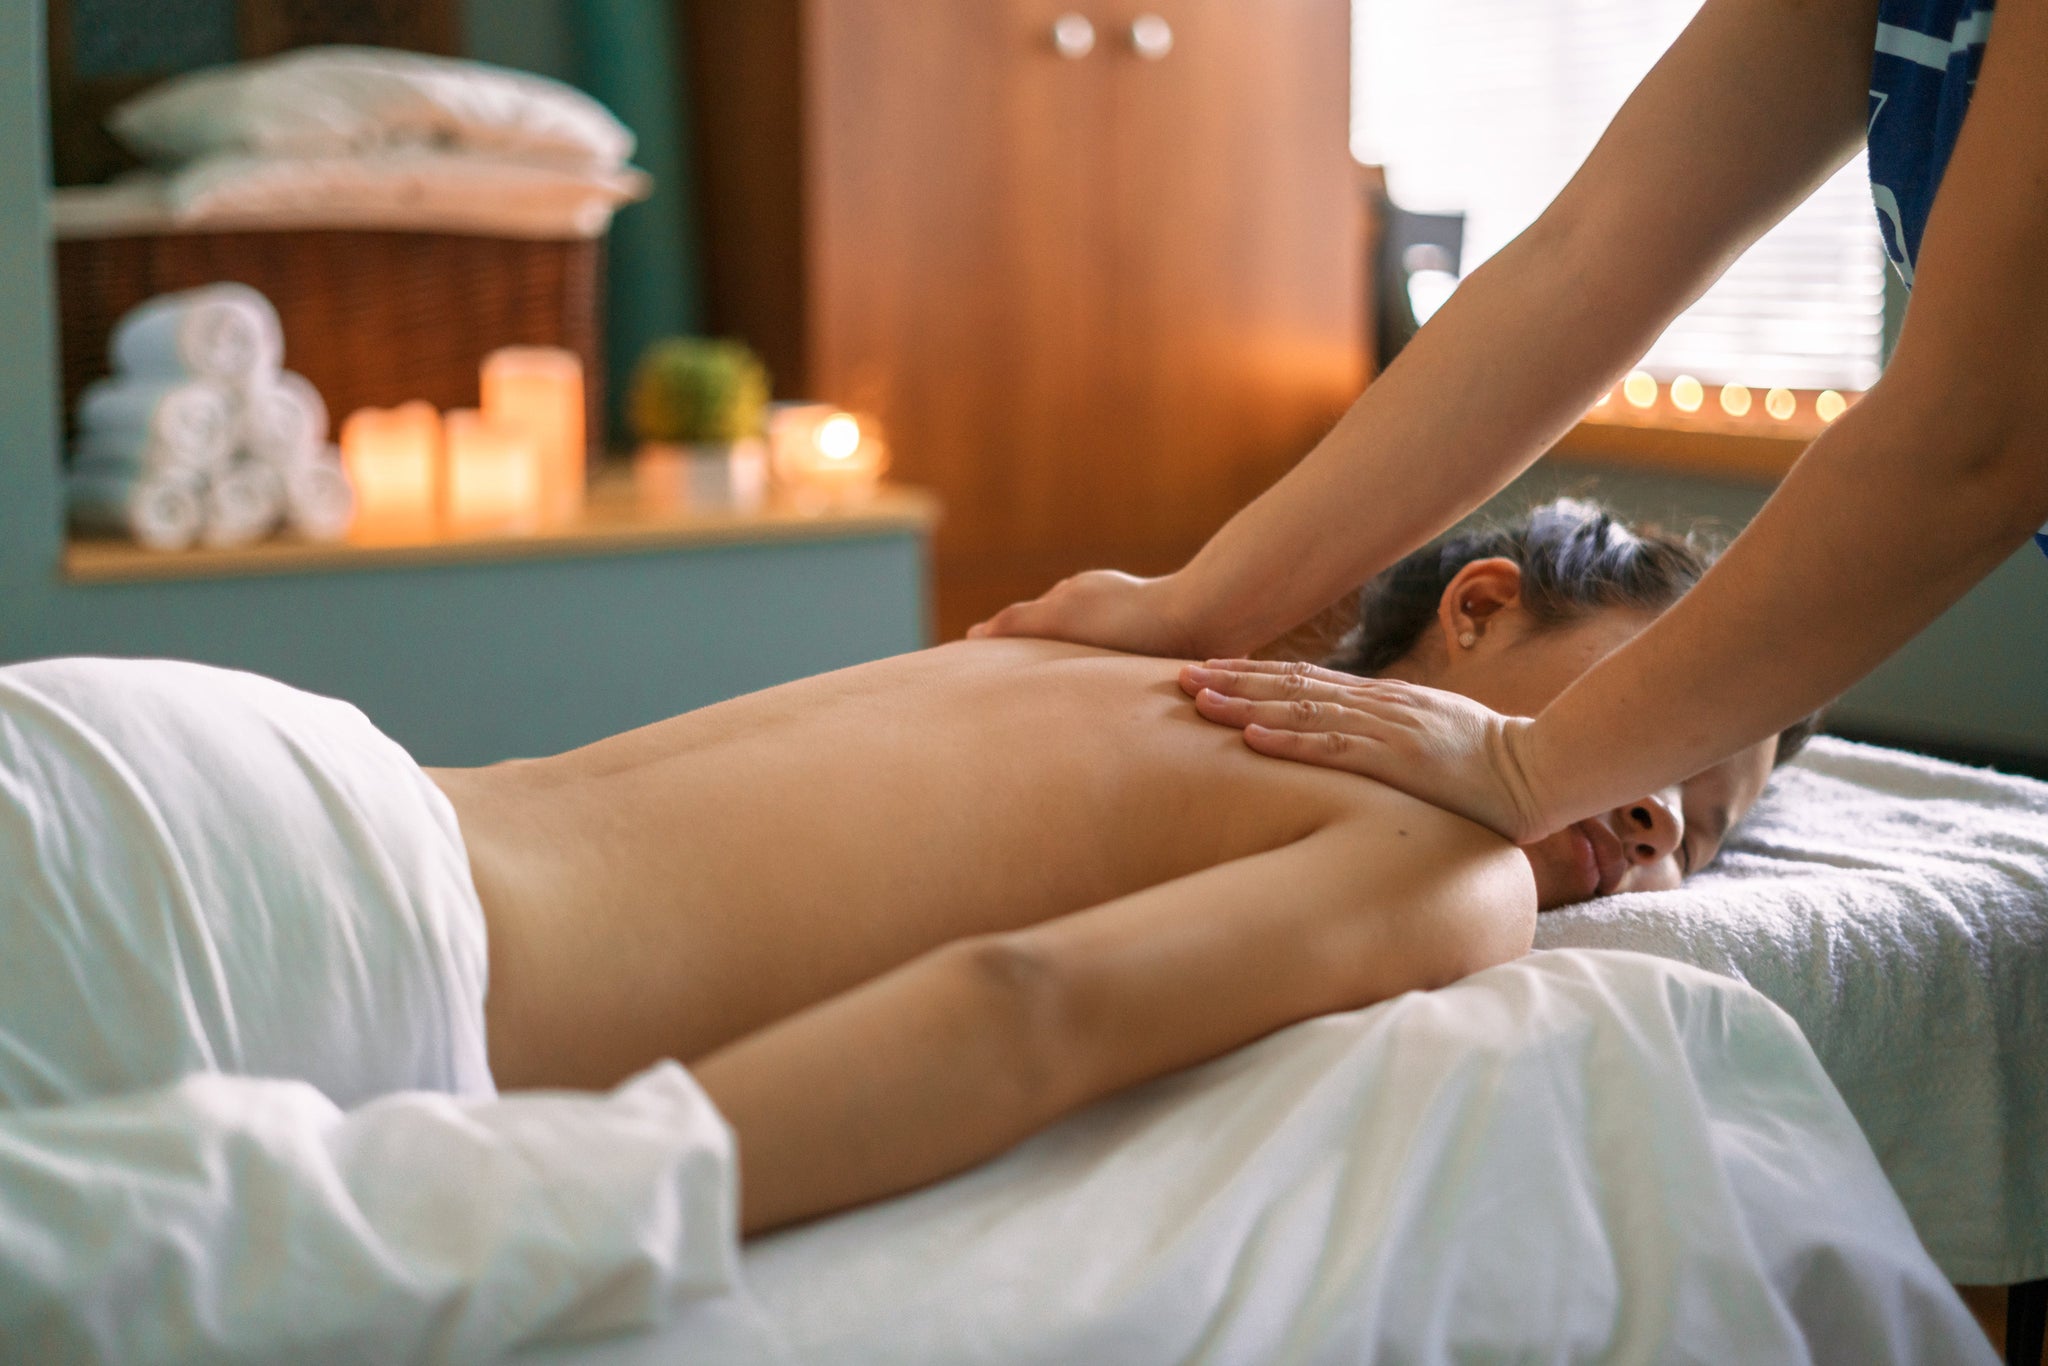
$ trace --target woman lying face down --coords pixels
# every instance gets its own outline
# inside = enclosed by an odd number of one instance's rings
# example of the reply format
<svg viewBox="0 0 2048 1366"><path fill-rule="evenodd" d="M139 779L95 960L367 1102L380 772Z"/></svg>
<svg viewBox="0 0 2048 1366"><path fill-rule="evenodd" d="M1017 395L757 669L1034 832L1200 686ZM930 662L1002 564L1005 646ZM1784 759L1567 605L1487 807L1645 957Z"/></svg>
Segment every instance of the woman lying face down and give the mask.
<svg viewBox="0 0 2048 1366"><path fill-rule="evenodd" d="M1282 719L1244 694L1289 706L1341 706L1346 688L1360 677L1392 679L1458 692L1506 715L1535 715L1600 658L1632 639L1699 579L1711 561L1694 543L1662 532L1632 530L1589 502L1560 499L1509 525L1470 530L1414 553L1360 590L1359 625L1322 667L1244 663L1267 677L1241 677L1228 694L1203 685L1220 683L1219 670L1189 665L1182 678L1205 716L1238 726ZM1818 718L1812 717L1680 784L1584 820L1526 848L1543 910L1615 893L1671 889L1714 857L1730 828L1753 803L1774 765L1792 757L1812 734Z"/></svg>
<svg viewBox="0 0 2048 1366"><path fill-rule="evenodd" d="M549 759L431 773L456 807L489 934L489 1056L499 1086L605 1087L663 1057L685 1060L734 1127L740 1151L743 1225L753 1232L918 1186L991 1156L1078 1106L1314 1016L1448 983L1527 952L1538 906L1673 881L1688 863L1702 863L1761 786L1771 757L1762 749L1523 852L1483 828L1371 781L1260 755L1189 703L1177 663L1029 639L953 643L745 696ZM1456 688L1503 710L1533 710L1638 630L1698 574L1657 569L1675 551L1622 530L1593 509L1560 503L1504 542L1443 550L1428 570L1409 562L1367 591L1363 626L1342 664Z"/></svg>

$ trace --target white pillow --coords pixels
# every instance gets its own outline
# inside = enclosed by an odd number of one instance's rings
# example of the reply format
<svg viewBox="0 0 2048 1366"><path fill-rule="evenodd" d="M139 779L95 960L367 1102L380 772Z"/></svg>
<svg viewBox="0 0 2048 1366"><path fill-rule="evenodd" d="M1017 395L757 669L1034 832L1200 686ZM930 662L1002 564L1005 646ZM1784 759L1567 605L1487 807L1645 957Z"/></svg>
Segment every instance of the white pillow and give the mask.
<svg viewBox="0 0 2048 1366"><path fill-rule="evenodd" d="M623 165L633 151L634 135L595 99L556 80L482 63L379 48L328 46L297 49L271 58L188 73L158 85L118 106L107 118L109 129L139 156L155 161L185 161L220 152L331 156L421 142L605 170Z"/></svg>

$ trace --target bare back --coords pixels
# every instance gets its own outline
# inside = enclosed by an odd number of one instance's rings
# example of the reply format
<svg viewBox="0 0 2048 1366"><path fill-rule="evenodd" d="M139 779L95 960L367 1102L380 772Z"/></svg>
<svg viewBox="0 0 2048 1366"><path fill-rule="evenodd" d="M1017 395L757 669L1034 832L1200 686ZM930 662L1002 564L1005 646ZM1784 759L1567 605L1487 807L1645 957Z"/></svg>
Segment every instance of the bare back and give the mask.
<svg viewBox="0 0 2048 1366"><path fill-rule="evenodd" d="M689 1061L959 937L1029 925L1293 841L1343 820L1372 860L1497 860L1511 847L1480 828L1372 782L1252 754L1234 731L1201 720L1177 686L1175 663L1047 642L1008 640L956 644L800 681L679 716L554 758L434 774L458 809L491 931L491 1054L502 1085L605 1085L663 1055Z"/></svg>

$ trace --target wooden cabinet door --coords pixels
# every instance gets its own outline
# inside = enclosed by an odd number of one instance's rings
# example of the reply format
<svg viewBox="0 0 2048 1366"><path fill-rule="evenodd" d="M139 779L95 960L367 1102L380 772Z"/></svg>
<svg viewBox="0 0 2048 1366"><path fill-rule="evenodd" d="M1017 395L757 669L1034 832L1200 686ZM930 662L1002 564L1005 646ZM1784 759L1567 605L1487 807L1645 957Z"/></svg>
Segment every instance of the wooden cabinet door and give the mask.
<svg viewBox="0 0 2048 1366"><path fill-rule="evenodd" d="M895 453L892 477L935 489L944 502L935 555L942 635L956 635L987 595L972 585L993 566L1013 580L1036 581L1089 493L1104 443L1091 421L1113 397L1103 347L1111 331L1111 205L1102 190L1110 166L1110 71L1098 52L1079 59L1060 56L1051 38L1054 19L1073 6L1052 0L815 0L808 9L807 54L811 387L822 396L878 414Z"/></svg>
<svg viewBox="0 0 2048 1366"><path fill-rule="evenodd" d="M1067 572L1102 563L1150 573L1175 566L1230 513L1298 458L1352 397L1362 378L1356 179L1347 149L1348 0L692 0L684 10L696 65L713 323L755 341L789 392L867 409L883 421L895 454L894 477L934 489L945 503L934 564L941 638ZM1172 49L1156 61L1133 50L1131 23L1147 11L1172 30ZM1062 56L1052 39L1056 20L1073 13L1093 23L1096 43L1084 56Z"/></svg>
<svg viewBox="0 0 2048 1366"><path fill-rule="evenodd" d="M1112 160L1107 181L1115 245L1107 352L1115 372L1118 485L1106 495L1121 510L1124 542L1150 566L1182 562L1226 519L1300 459L1356 396L1365 379L1361 182L1349 148L1349 0L1130 0L1113 35ZM1169 48L1148 61L1133 40L1131 11L1142 11Z"/></svg>

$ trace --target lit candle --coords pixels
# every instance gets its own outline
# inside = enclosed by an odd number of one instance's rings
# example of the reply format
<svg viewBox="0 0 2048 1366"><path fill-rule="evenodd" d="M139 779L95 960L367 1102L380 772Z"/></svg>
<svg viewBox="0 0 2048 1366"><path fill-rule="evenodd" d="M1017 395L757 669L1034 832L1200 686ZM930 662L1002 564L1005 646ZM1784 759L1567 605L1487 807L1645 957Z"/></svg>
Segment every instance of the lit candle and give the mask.
<svg viewBox="0 0 2048 1366"><path fill-rule="evenodd" d="M1815 408L1816 414L1823 422L1831 423L1843 414L1848 406L1847 400L1838 392L1830 389L1820 393L1816 399Z"/></svg>
<svg viewBox="0 0 2048 1366"><path fill-rule="evenodd" d="M586 483L587 437L585 427L584 380L581 363L573 352L555 347L507 347L491 352L484 360L480 378L481 410L486 417L503 428L527 434L538 454L540 477L539 507L549 518L572 518L582 507Z"/></svg>
<svg viewBox="0 0 2048 1366"><path fill-rule="evenodd" d="M476 410L454 410L446 414L447 468L447 522L453 530L466 533L527 528L539 520L543 509L544 465L538 442L528 430L508 425Z"/></svg>
<svg viewBox="0 0 2048 1366"><path fill-rule="evenodd" d="M1752 404L1752 396L1750 390L1744 385L1732 383L1723 386L1720 393L1720 406L1725 413L1732 417L1739 418L1744 416L1750 411Z"/></svg>
<svg viewBox="0 0 2048 1366"><path fill-rule="evenodd" d="M1697 412L1704 402L1704 388L1700 381L1691 375L1681 374L1672 381L1669 392L1673 406L1683 412L1690 413Z"/></svg>
<svg viewBox="0 0 2048 1366"><path fill-rule="evenodd" d="M1623 384L1623 395L1634 408L1647 409L1655 403L1658 391L1657 381L1645 371L1635 370L1627 376Z"/></svg>
<svg viewBox="0 0 2048 1366"><path fill-rule="evenodd" d="M797 405L777 411L771 422L770 440L776 480L797 490L843 497L861 497L872 491L887 467L887 448L874 431L851 414L823 405Z"/></svg>
<svg viewBox="0 0 2048 1366"><path fill-rule="evenodd" d="M1789 420L1795 413L1797 408L1797 397L1789 390L1782 387L1772 388L1767 394L1765 401L1765 409L1772 418L1779 421Z"/></svg>
<svg viewBox="0 0 2048 1366"><path fill-rule="evenodd" d="M366 408L351 414L342 425L340 439L341 454L355 491L357 510L355 533L366 540L431 533L437 512L441 419L433 406L416 400L391 409Z"/></svg>

